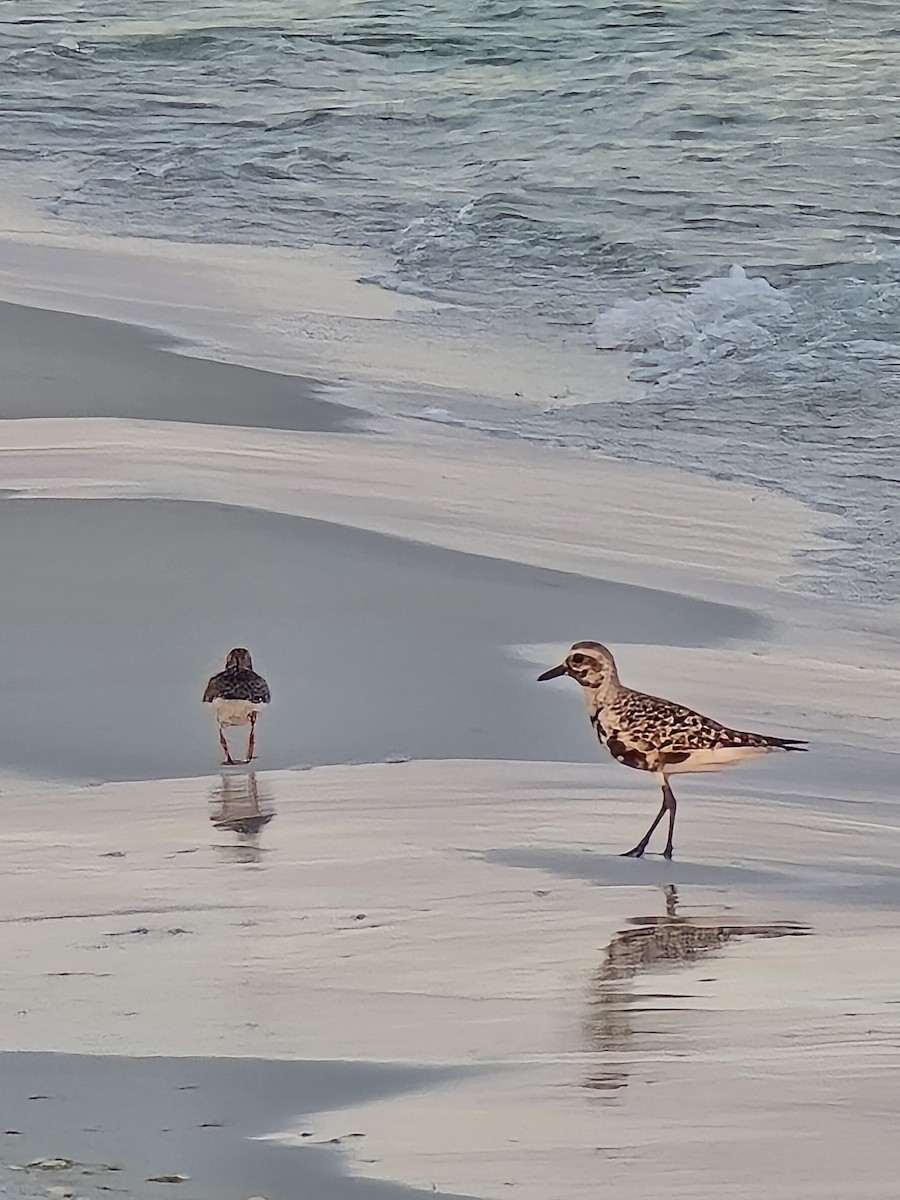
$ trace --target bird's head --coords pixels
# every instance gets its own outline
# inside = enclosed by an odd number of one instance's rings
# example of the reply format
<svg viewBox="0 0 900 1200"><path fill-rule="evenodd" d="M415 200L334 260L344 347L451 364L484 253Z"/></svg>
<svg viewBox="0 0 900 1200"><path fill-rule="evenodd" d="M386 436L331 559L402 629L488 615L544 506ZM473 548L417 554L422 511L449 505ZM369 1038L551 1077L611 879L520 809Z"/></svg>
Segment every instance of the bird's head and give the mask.
<svg viewBox="0 0 900 1200"><path fill-rule="evenodd" d="M612 653L601 643L590 641L582 641L574 644L563 662L557 666L546 671L538 677L538 681L546 681L565 675L572 677L582 686L595 691L618 686L618 677L615 663Z"/></svg>
<svg viewBox="0 0 900 1200"><path fill-rule="evenodd" d="M246 648L232 648L227 655L225 670L236 669L252 670L252 661L250 653Z"/></svg>

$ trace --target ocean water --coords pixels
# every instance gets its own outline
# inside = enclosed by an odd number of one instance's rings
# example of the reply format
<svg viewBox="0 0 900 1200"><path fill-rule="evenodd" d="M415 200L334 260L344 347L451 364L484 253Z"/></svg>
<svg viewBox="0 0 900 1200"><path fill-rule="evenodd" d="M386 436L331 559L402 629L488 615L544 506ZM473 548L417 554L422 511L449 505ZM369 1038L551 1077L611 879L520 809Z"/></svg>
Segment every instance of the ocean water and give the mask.
<svg viewBox="0 0 900 1200"><path fill-rule="evenodd" d="M270 0L211 0L189 9L173 0L6 0L0 12L0 159L61 164L74 183L55 200L55 210L98 228L166 237L298 245L326 242L376 245L390 256L380 284L514 318L525 315L588 333L599 347L628 347L643 392L629 403L568 406L508 419L503 430L764 484L818 505L834 536L834 553L812 563L806 583L865 601L890 601L900 595L900 120L900 12L894 0L592 0L398 2L387 11L368 0L317 0L291 5Z"/></svg>

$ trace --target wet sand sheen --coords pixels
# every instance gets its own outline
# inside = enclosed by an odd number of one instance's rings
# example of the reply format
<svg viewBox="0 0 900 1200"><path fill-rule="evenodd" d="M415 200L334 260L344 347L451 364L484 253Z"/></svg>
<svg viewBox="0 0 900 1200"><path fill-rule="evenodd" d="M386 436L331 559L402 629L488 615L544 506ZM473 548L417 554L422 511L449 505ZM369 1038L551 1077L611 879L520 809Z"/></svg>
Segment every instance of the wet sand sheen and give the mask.
<svg viewBox="0 0 900 1200"><path fill-rule="evenodd" d="M625 837L640 800L598 787L594 768L572 764L443 762L106 785L98 788L5 788L0 868L9 885L0 931L0 1005L10 1049L135 1056L132 1061L53 1056L1 1060L0 1114L22 1133L3 1144L5 1162L49 1155L127 1165L130 1180L159 1171L191 1174L184 1195L292 1200L310 1179L314 1195L339 1200L397 1195L363 1190L368 1177L494 1199L514 1188L528 1200L557 1195L590 1200L603 1185L629 1200L764 1194L790 1200L890 1197L896 1174L897 1020L894 983L898 936L892 917L831 904L830 837L809 843L804 822L786 840L775 822L777 800L756 802L756 864L722 854L734 808L727 803L687 805L693 855L685 865L622 860L606 851ZM504 850L533 843L572 847L610 887L503 861ZM846 857L863 874L877 835L850 819L838 830ZM270 818L254 836L222 826L255 810ZM168 1104L166 1088L196 1082L204 1085L186 1106ZM343 1162L361 1182L325 1190ZM896 854L897 828L877 836L886 858ZM19 1103L24 1086L56 1099ZM79 1123L60 1096L80 1095ZM248 1137L276 1137L273 1155Z"/></svg>

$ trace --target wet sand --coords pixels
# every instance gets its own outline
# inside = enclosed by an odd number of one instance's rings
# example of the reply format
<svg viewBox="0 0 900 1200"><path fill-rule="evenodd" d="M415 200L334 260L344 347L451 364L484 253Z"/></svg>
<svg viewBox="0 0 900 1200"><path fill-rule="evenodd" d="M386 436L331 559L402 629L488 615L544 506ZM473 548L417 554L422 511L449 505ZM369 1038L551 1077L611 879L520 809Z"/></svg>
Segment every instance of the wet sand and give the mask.
<svg viewBox="0 0 900 1200"><path fill-rule="evenodd" d="M148 1057L0 1052L0 1144L5 1162L25 1170L12 1172L0 1166L0 1187L43 1196L58 1187L94 1199L114 1193L149 1199L167 1191L199 1200L241 1200L256 1195L274 1198L308 1195L320 1200L416 1200L428 1193L387 1183L349 1178L340 1170L341 1145L356 1140L352 1129L331 1143L309 1131L297 1150L267 1140L264 1135L288 1123L299 1128L311 1113L327 1110L335 1117L342 1108L362 1102L374 1102L452 1079L454 1071L386 1065L234 1058Z"/></svg>
<svg viewBox="0 0 900 1200"><path fill-rule="evenodd" d="M176 353L187 346L166 335L110 321L0 302L0 357L4 372L0 406L0 419L47 417L115 417L315 431L351 429L360 419L353 409L323 398L328 389L310 380L231 364L207 361Z"/></svg>
<svg viewBox="0 0 900 1200"><path fill-rule="evenodd" d="M369 1178L455 1195L590 1198L603 1186L630 1200L761 1194L796 1200L889 1197L900 1165L894 1131L900 1084L896 992L898 819L874 829L829 807L784 821L782 778L759 776L745 850L727 848L740 796L684 802L681 861L618 859L653 807L644 791L585 765L445 761L76 788L5 787L0 867L8 883L0 935L0 1010L7 1048L40 1053L0 1060L0 1114L22 1133L4 1138L3 1160L20 1164L40 1155L125 1165L130 1194L143 1195L139 1177L158 1172L190 1174L178 1194L285 1200L302 1193L362 1200ZM882 913L847 903L851 862L861 883L876 869L883 889ZM835 843L842 845L844 889L833 890L831 860ZM201 1080L186 1103L169 1103L170 1089ZM335 1182L342 1167L359 1180L358 1191ZM20 1104L23 1087L52 1098ZM580 873L565 867L564 854L586 861ZM130 1057L61 1059L68 1053Z"/></svg>
<svg viewBox="0 0 900 1200"><path fill-rule="evenodd" d="M0 294L7 301L64 313L81 314L153 329L190 342L205 357L362 386L363 392L379 391L384 400L446 392L474 392L503 404L541 404L631 393L627 354L609 351L599 354L588 336L561 337L541 323L494 319L489 330L481 319L469 321L464 306L438 309L431 303L363 282L385 270L387 257L356 248L318 245L304 248L202 244L122 236L94 236L68 222L55 220L33 202L49 199L32 166L8 162L0 188Z"/></svg>
<svg viewBox="0 0 900 1200"><path fill-rule="evenodd" d="M711 644L756 633L765 624L739 608L434 547L323 522L215 505L146 500L19 500L0 500L5 569L0 652L11 685L0 691L0 760L25 774L82 779L169 778L214 770L220 756L214 722L200 702L206 679L220 668L230 645L247 645L273 690L274 702L259 723L260 769L390 758L595 758L587 725L533 680L538 671L508 648L543 640L569 642L600 625L616 641L644 640L658 628L670 644Z"/></svg>

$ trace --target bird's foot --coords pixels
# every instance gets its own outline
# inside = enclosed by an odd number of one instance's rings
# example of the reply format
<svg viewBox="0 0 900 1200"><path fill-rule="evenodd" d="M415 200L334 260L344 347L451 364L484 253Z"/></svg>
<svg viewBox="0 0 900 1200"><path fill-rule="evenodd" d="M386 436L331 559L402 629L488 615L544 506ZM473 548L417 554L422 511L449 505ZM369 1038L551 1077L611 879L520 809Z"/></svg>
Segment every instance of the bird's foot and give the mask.
<svg viewBox="0 0 900 1200"><path fill-rule="evenodd" d="M645 852L646 846L640 844L626 852L624 852L619 856L624 857L641 858Z"/></svg>
<svg viewBox="0 0 900 1200"><path fill-rule="evenodd" d="M664 859L671 861L673 857L673 851L671 846L667 846L663 853Z"/></svg>

